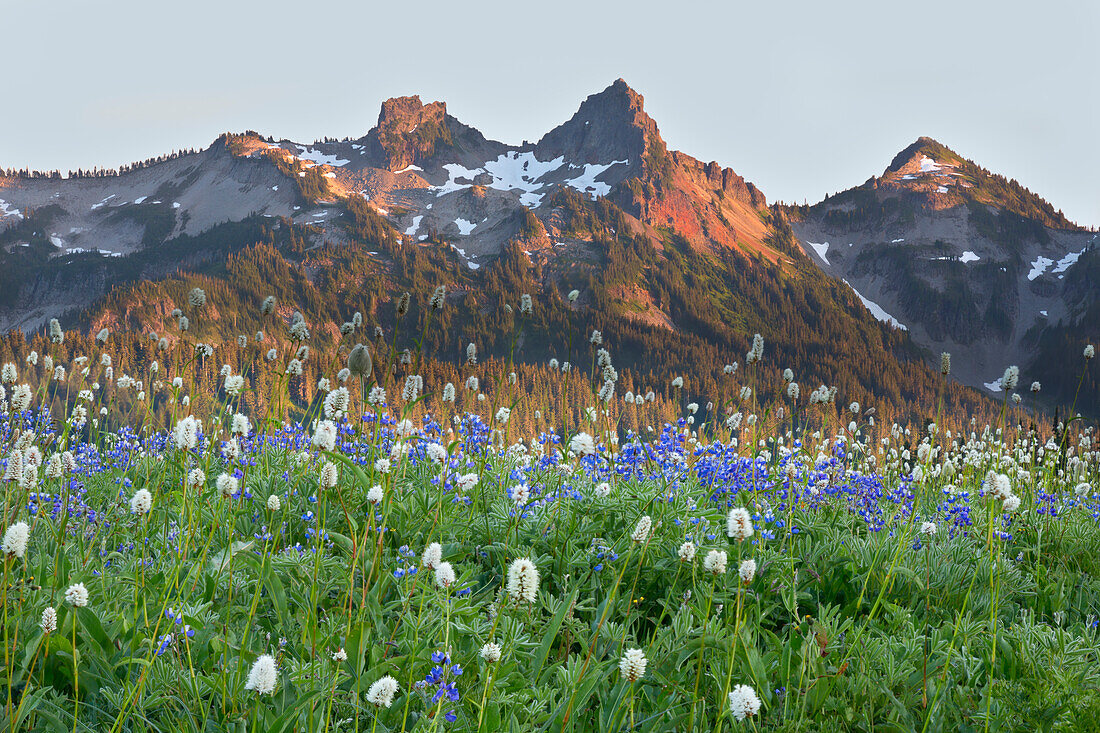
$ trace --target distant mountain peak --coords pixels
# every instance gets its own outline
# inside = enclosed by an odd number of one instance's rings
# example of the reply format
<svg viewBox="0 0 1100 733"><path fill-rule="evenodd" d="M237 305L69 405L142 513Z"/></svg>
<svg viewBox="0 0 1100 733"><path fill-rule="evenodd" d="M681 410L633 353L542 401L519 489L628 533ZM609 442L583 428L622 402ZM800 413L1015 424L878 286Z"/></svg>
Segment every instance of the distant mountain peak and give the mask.
<svg viewBox="0 0 1100 733"><path fill-rule="evenodd" d="M949 148L931 137L922 136L898 153L892 160L886 170L884 175L900 171L916 161L919 167L921 159L926 158L939 163L946 163L950 165L956 165L964 161L959 155Z"/></svg>
<svg viewBox="0 0 1100 733"><path fill-rule="evenodd" d="M638 166L653 146L665 147L655 122L644 110L644 98L620 78L605 89L586 98L572 117L543 136L535 149L541 159L552 159L563 155L570 159L591 163L606 163L616 160L629 160L632 166Z"/></svg>
<svg viewBox="0 0 1100 733"><path fill-rule="evenodd" d="M952 205L961 199L1008 211L1056 229L1078 229L1075 225L1040 196L1014 180L992 172L963 156L931 137L922 136L897 154L883 173L882 180L902 189L933 195L933 199L939 207ZM874 181L875 188L881 182Z"/></svg>
<svg viewBox="0 0 1100 733"><path fill-rule="evenodd" d="M424 104L418 95L389 98L382 103L376 127L367 135L373 152L384 166L392 170L401 169L435 153L438 146L449 146L452 142L451 132L447 124L446 103L439 101Z"/></svg>

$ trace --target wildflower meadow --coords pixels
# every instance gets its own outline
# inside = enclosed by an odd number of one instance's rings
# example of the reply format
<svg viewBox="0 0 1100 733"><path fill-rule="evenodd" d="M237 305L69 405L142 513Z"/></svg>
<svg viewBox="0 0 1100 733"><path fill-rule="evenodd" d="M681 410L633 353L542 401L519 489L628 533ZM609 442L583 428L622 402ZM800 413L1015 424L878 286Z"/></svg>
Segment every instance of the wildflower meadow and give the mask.
<svg viewBox="0 0 1100 733"><path fill-rule="evenodd" d="M795 372L770 363L763 337L721 366L720 394L696 394L690 381L672 374L664 403L650 392L619 393L613 343L573 322L568 353L546 354L561 403L526 390L512 353L486 355L470 343L457 382L428 383L421 345L447 301L443 287L398 301L395 323L366 324L358 313L342 326L336 347L310 353L311 325L269 298L224 361L222 347L200 341L206 295L196 287L173 314L173 333L154 335L157 357L129 374L114 373L115 334L101 330L88 353L61 357L66 334L54 320L44 351L3 366L0 424L3 464L3 728L48 731L821 731L1100 731L1100 454L1093 424L1070 413L1058 422L1020 402L1019 370L1006 369L997 419L945 414L940 400L922 421L899 424L825 386L799 385ZM508 309L515 344L537 302L518 293ZM305 404L289 399L309 361L323 374ZM405 323L412 297L424 299L420 323ZM1083 343L1080 363L1064 367L1083 374L1095 352ZM952 365L946 353L940 371L946 389ZM216 394L197 394L217 374Z"/></svg>

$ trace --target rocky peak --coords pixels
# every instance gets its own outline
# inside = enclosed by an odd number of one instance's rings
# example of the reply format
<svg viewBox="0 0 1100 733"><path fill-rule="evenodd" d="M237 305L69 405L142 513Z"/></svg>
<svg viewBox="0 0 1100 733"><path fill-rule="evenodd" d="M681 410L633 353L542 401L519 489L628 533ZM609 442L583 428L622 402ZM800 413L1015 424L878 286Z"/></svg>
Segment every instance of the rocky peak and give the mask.
<svg viewBox="0 0 1100 733"><path fill-rule="evenodd" d="M892 173L907 172L911 170L921 171L921 160L926 159L943 164L956 165L961 162L960 157L953 151L930 137L922 136L898 153L887 168L884 175ZM927 170L927 162L924 166Z"/></svg>
<svg viewBox="0 0 1100 733"><path fill-rule="evenodd" d="M629 87L624 80L618 79L605 90L587 97L570 120L548 132L536 145L536 156L545 161L561 156L578 163L607 163L617 160L629 160L632 169L640 170L642 162L658 147L663 155L666 148L655 123L644 110L644 101L642 96Z"/></svg>
<svg viewBox="0 0 1100 733"><path fill-rule="evenodd" d="M423 104L418 95L390 98L382 103L377 125L367 136L372 152L383 166L392 170L397 170L434 155L439 147L448 146L452 143L451 132L447 123L446 104L439 101Z"/></svg>

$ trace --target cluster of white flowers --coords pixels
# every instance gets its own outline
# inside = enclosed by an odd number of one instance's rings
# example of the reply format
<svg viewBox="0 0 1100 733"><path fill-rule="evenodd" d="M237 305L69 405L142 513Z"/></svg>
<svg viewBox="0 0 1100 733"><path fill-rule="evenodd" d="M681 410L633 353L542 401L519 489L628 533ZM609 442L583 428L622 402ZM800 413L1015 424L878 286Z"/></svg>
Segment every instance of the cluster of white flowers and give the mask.
<svg viewBox="0 0 1100 733"><path fill-rule="evenodd" d="M645 673L647 664L647 659L643 651L638 648L627 649L620 661L620 672L623 678L630 682L635 682L643 677Z"/></svg>
<svg viewBox="0 0 1100 733"><path fill-rule="evenodd" d="M746 540L754 534L754 529L751 516L747 509L740 507L729 510L727 518L727 535L731 538L741 541Z"/></svg>
<svg viewBox="0 0 1100 733"><path fill-rule="evenodd" d="M428 569L434 569L440 564L442 556L442 546L437 542L433 542L428 545L422 553L421 562L422 566Z"/></svg>
<svg viewBox="0 0 1100 733"><path fill-rule="evenodd" d="M502 654L502 649L500 645L494 642L486 642L480 650L480 655L487 663L494 664L500 661Z"/></svg>
<svg viewBox="0 0 1100 733"><path fill-rule="evenodd" d="M738 570L739 576L744 583L747 584L751 582L755 576L757 569L756 561L750 558L741 562Z"/></svg>
<svg viewBox="0 0 1100 733"><path fill-rule="evenodd" d="M595 438L586 432L579 432L570 439L569 446L569 450L577 456L585 456L594 454L596 450Z"/></svg>
<svg viewBox="0 0 1100 733"><path fill-rule="evenodd" d="M456 575L452 564L448 562L441 562L435 569L435 579L438 585L444 589L448 589L454 585L456 581Z"/></svg>
<svg viewBox="0 0 1100 733"><path fill-rule="evenodd" d="M312 439L312 445L316 448L323 451L331 451L335 450L338 431L336 424L330 420L323 420L318 423L315 429Z"/></svg>
<svg viewBox="0 0 1100 733"><path fill-rule="evenodd" d="M276 689L278 680L278 669L274 657L268 654L263 654L256 660L251 668L244 689L252 690L261 695L273 695Z"/></svg>
<svg viewBox="0 0 1100 733"><path fill-rule="evenodd" d="M539 582L539 571L533 562L528 558L518 558L511 563L508 572L507 593L513 600L534 603L537 598L537 594Z"/></svg>
<svg viewBox="0 0 1100 733"><path fill-rule="evenodd" d="M322 488L333 488L337 485L339 477L339 471L337 466L331 462L325 461L321 468L320 477L320 484Z"/></svg>
<svg viewBox="0 0 1100 733"><path fill-rule="evenodd" d="M233 416L231 424L231 432L236 435L245 436L250 435L252 428L249 418L246 415L238 413Z"/></svg>
<svg viewBox="0 0 1100 733"><path fill-rule="evenodd" d="M325 416L331 420L336 420L343 416L348 410L350 403L350 393L346 387L340 387L329 392L324 399L324 410Z"/></svg>
<svg viewBox="0 0 1100 733"><path fill-rule="evenodd" d="M386 675L373 683L368 690L366 698L368 702L378 707L383 707L388 708L392 705L394 698L399 686L397 680L390 675Z"/></svg>
<svg viewBox="0 0 1100 733"><path fill-rule="evenodd" d="M239 481L235 476L225 473L221 473L216 480L216 485L219 495L225 499L229 499L238 492Z"/></svg>
<svg viewBox="0 0 1100 733"><path fill-rule="evenodd" d="M761 360L763 355L764 343L762 335L758 333L754 334L752 346L746 357L746 363L752 364Z"/></svg>
<svg viewBox="0 0 1100 733"><path fill-rule="evenodd" d="M83 583L77 583L69 586L65 593L65 600L71 605L75 607L84 607L88 605L89 599L89 592Z"/></svg>
<svg viewBox="0 0 1100 733"><path fill-rule="evenodd" d="M23 558L27 548L30 533L28 525L24 522L20 521L13 524L8 527L4 534L2 544L0 544L0 550L3 554L13 556L17 558Z"/></svg>
<svg viewBox="0 0 1100 733"><path fill-rule="evenodd" d="M146 515L151 511L152 503L152 495L147 489L141 488L134 493L130 501L130 505L131 513L140 516Z"/></svg>
<svg viewBox="0 0 1100 733"><path fill-rule="evenodd" d="M224 389L227 395L236 397L240 395L244 390L246 386L246 381L243 375L236 375L230 374L225 377L224 382Z"/></svg>
<svg viewBox="0 0 1100 733"><path fill-rule="evenodd" d="M173 431L173 440L176 447L183 450L190 450L195 449L198 445L199 436L202 430L202 426L201 422L192 416L186 416L178 421Z"/></svg>
<svg viewBox="0 0 1100 733"><path fill-rule="evenodd" d="M727 570L728 558L726 551L710 550L704 559L704 570L713 574L718 575L725 574Z"/></svg>
<svg viewBox="0 0 1100 733"><path fill-rule="evenodd" d="M743 721L746 717L758 715L762 703L751 686L740 684L735 686L728 696L728 700L731 713L736 720Z"/></svg>

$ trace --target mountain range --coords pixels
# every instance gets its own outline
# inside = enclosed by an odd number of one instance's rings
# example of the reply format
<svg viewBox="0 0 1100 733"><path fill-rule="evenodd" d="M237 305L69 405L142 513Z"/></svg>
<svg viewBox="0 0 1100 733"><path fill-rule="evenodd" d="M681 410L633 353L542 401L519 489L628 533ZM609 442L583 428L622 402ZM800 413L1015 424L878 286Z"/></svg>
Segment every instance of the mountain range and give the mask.
<svg viewBox="0 0 1100 733"><path fill-rule="evenodd" d="M222 135L206 149L167 155L115 171L0 172L0 330L40 334L52 316L85 335L102 329L138 333L171 331L172 312L193 282L210 290L216 305L208 339L231 341L268 291L279 293L288 320L295 307L331 332L356 309L370 322L388 323L397 294L447 284L454 315L443 321L436 345L443 356L460 364L465 342L505 345L508 326L493 308L530 291L542 307L518 345L518 357L536 365L571 348L565 326L579 320L605 331L620 363L651 384L685 372L720 390L721 367L743 355L754 332L764 333L777 368L791 367L805 382L837 384L853 396L884 401L904 413L936 390L940 350L954 353L951 399L964 409L1002 398L997 379L1010 363L1045 385L1039 404L1097 412L1097 377L1090 372L1077 390L1083 344L1100 336L1097 237L1013 180L992 173L930 138L921 138L897 154L881 175L808 207L768 202L763 192L732 169L669 149L639 95L621 79L583 101L574 115L535 142L514 146L492 140L448 114L445 103L404 96L383 102L376 125L361 138L298 143L249 132ZM576 303L564 298L574 288L582 292Z"/></svg>

